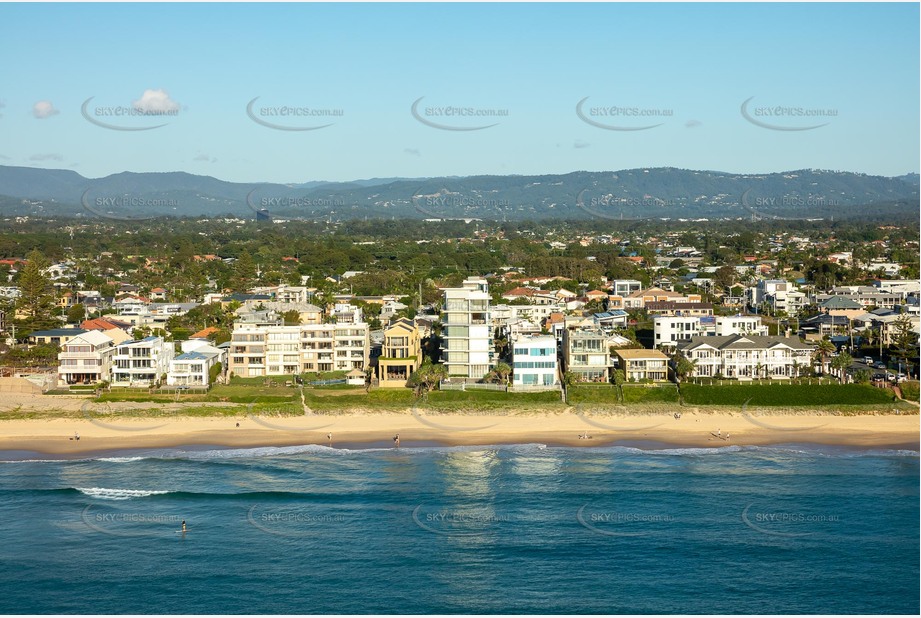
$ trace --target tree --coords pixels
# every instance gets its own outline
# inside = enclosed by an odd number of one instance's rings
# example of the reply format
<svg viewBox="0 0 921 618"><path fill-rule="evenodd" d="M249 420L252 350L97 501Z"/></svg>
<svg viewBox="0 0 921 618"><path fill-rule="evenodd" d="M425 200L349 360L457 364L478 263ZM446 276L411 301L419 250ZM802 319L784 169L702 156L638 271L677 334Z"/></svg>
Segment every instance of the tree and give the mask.
<svg viewBox="0 0 921 618"><path fill-rule="evenodd" d="M86 313L85 308L83 304L78 303L70 307L67 311L67 323L78 323L82 322L86 318Z"/></svg>
<svg viewBox="0 0 921 618"><path fill-rule="evenodd" d="M300 313L297 309L292 309L282 313L282 317L285 325L300 325Z"/></svg>
<svg viewBox="0 0 921 618"><path fill-rule="evenodd" d="M910 318L907 314L903 314L893 324L895 332L892 338L892 355L903 362L906 368L906 373L910 375L914 365L914 361L918 356L919 335L912 329L912 322Z"/></svg>
<svg viewBox="0 0 921 618"><path fill-rule="evenodd" d="M847 352L842 352L835 356L831 363L831 368L835 370L839 373L839 380L844 383L846 376L846 369L852 365L854 359Z"/></svg>
<svg viewBox="0 0 921 618"><path fill-rule="evenodd" d="M408 381L408 385L413 388L416 397L425 397L432 390L443 380L447 377L447 369L444 365L438 364L434 364L427 358L418 369L412 373Z"/></svg>
<svg viewBox="0 0 921 618"><path fill-rule="evenodd" d="M721 267L714 272L713 279L716 284L721 290L726 291L730 289L737 281L737 271L731 266L726 265Z"/></svg>
<svg viewBox="0 0 921 618"><path fill-rule="evenodd" d="M820 371L824 373L827 369L827 359L834 353L836 349L833 343L828 339L822 339L819 343L815 351L814 358L820 362Z"/></svg>
<svg viewBox="0 0 921 618"><path fill-rule="evenodd" d="M494 369L487 374L485 381L487 382L503 384L507 384L513 368L505 362L499 362Z"/></svg>
<svg viewBox="0 0 921 618"><path fill-rule="evenodd" d="M679 383L687 377L693 374L694 370L696 369L697 361L688 359L684 354L677 352L674 358L674 370L677 382Z"/></svg>
<svg viewBox="0 0 921 618"><path fill-rule="evenodd" d="M30 331L46 329L59 325L59 320L55 317L56 307L52 281L42 272L49 267L49 262L41 252L34 250L27 255L27 261L21 272L18 282L20 293L16 308L24 316L20 323L25 328Z"/></svg>
<svg viewBox="0 0 921 618"><path fill-rule="evenodd" d="M563 375L563 382L566 388L572 387L580 382L581 380L579 376L576 372L566 370Z"/></svg>

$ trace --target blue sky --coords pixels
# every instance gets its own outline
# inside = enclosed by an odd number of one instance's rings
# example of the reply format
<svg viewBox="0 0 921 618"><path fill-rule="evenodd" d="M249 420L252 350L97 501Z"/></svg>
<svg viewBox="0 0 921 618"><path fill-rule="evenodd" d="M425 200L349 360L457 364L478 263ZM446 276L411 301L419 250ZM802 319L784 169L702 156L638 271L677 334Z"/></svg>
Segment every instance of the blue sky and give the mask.
<svg viewBox="0 0 921 618"><path fill-rule="evenodd" d="M92 178L123 171L185 171L239 182L298 182L400 176L558 173L663 166L750 173L816 168L894 175L919 171L919 4L824 4L97 4L0 4L0 164L72 169ZM271 116L284 107L337 112L323 116ZM331 126L309 131L276 130L247 116L247 104L256 97L251 116L283 127ZM478 117L435 115L442 108L462 108L500 116ZM91 121L122 127L165 126L145 131L111 130ZM111 115L114 108L144 112L131 117ZM443 130L425 122L457 129L496 124L480 130ZM410 108L421 97L415 117Z"/></svg>

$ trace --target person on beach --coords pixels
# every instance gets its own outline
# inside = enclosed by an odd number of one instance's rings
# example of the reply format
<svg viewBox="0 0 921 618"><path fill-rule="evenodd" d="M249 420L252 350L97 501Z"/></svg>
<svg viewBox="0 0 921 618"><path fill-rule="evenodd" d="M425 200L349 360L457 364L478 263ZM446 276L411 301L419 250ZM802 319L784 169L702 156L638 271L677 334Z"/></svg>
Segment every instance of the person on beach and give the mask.
<svg viewBox="0 0 921 618"><path fill-rule="evenodd" d="M400 439L399 434L396 434L393 439L394 443L397 446L395 447L399 447L400 443Z"/></svg>
<svg viewBox="0 0 921 618"><path fill-rule="evenodd" d="M76 431L74 435L74 440L80 440L79 434Z"/></svg>
<svg viewBox="0 0 921 618"><path fill-rule="evenodd" d="M327 438L329 443L331 444L332 436L331 432L327 434Z"/></svg>
<svg viewBox="0 0 921 618"><path fill-rule="evenodd" d="M717 434L718 435L716 436L721 437L721 431L718 427Z"/></svg>

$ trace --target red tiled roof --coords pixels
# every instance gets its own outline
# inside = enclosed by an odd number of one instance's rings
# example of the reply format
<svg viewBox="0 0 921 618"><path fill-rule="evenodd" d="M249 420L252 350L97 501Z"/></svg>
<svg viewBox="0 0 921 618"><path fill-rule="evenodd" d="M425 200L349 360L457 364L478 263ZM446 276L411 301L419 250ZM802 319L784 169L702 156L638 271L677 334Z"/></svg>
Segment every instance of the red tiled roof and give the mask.
<svg viewBox="0 0 921 618"><path fill-rule="evenodd" d="M215 327L207 327L189 336L190 339L207 339L211 335L219 331L219 329Z"/></svg>

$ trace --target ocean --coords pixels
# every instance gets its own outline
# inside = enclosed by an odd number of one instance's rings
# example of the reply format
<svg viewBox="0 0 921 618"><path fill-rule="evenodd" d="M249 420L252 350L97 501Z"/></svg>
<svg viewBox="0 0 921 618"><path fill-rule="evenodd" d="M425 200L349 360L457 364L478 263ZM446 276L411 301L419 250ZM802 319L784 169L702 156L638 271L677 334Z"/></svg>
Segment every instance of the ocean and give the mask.
<svg viewBox="0 0 921 618"><path fill-rule="evenodd" d="M485 447L294 447L231 449L197 448L149 450L61 461L26 453L0 453L0 613L162 613L203 614L404 613L835 613L919 614L919 452L790 445L769 447L671 448L648 444L579 448L527 444Z"/></svg>

